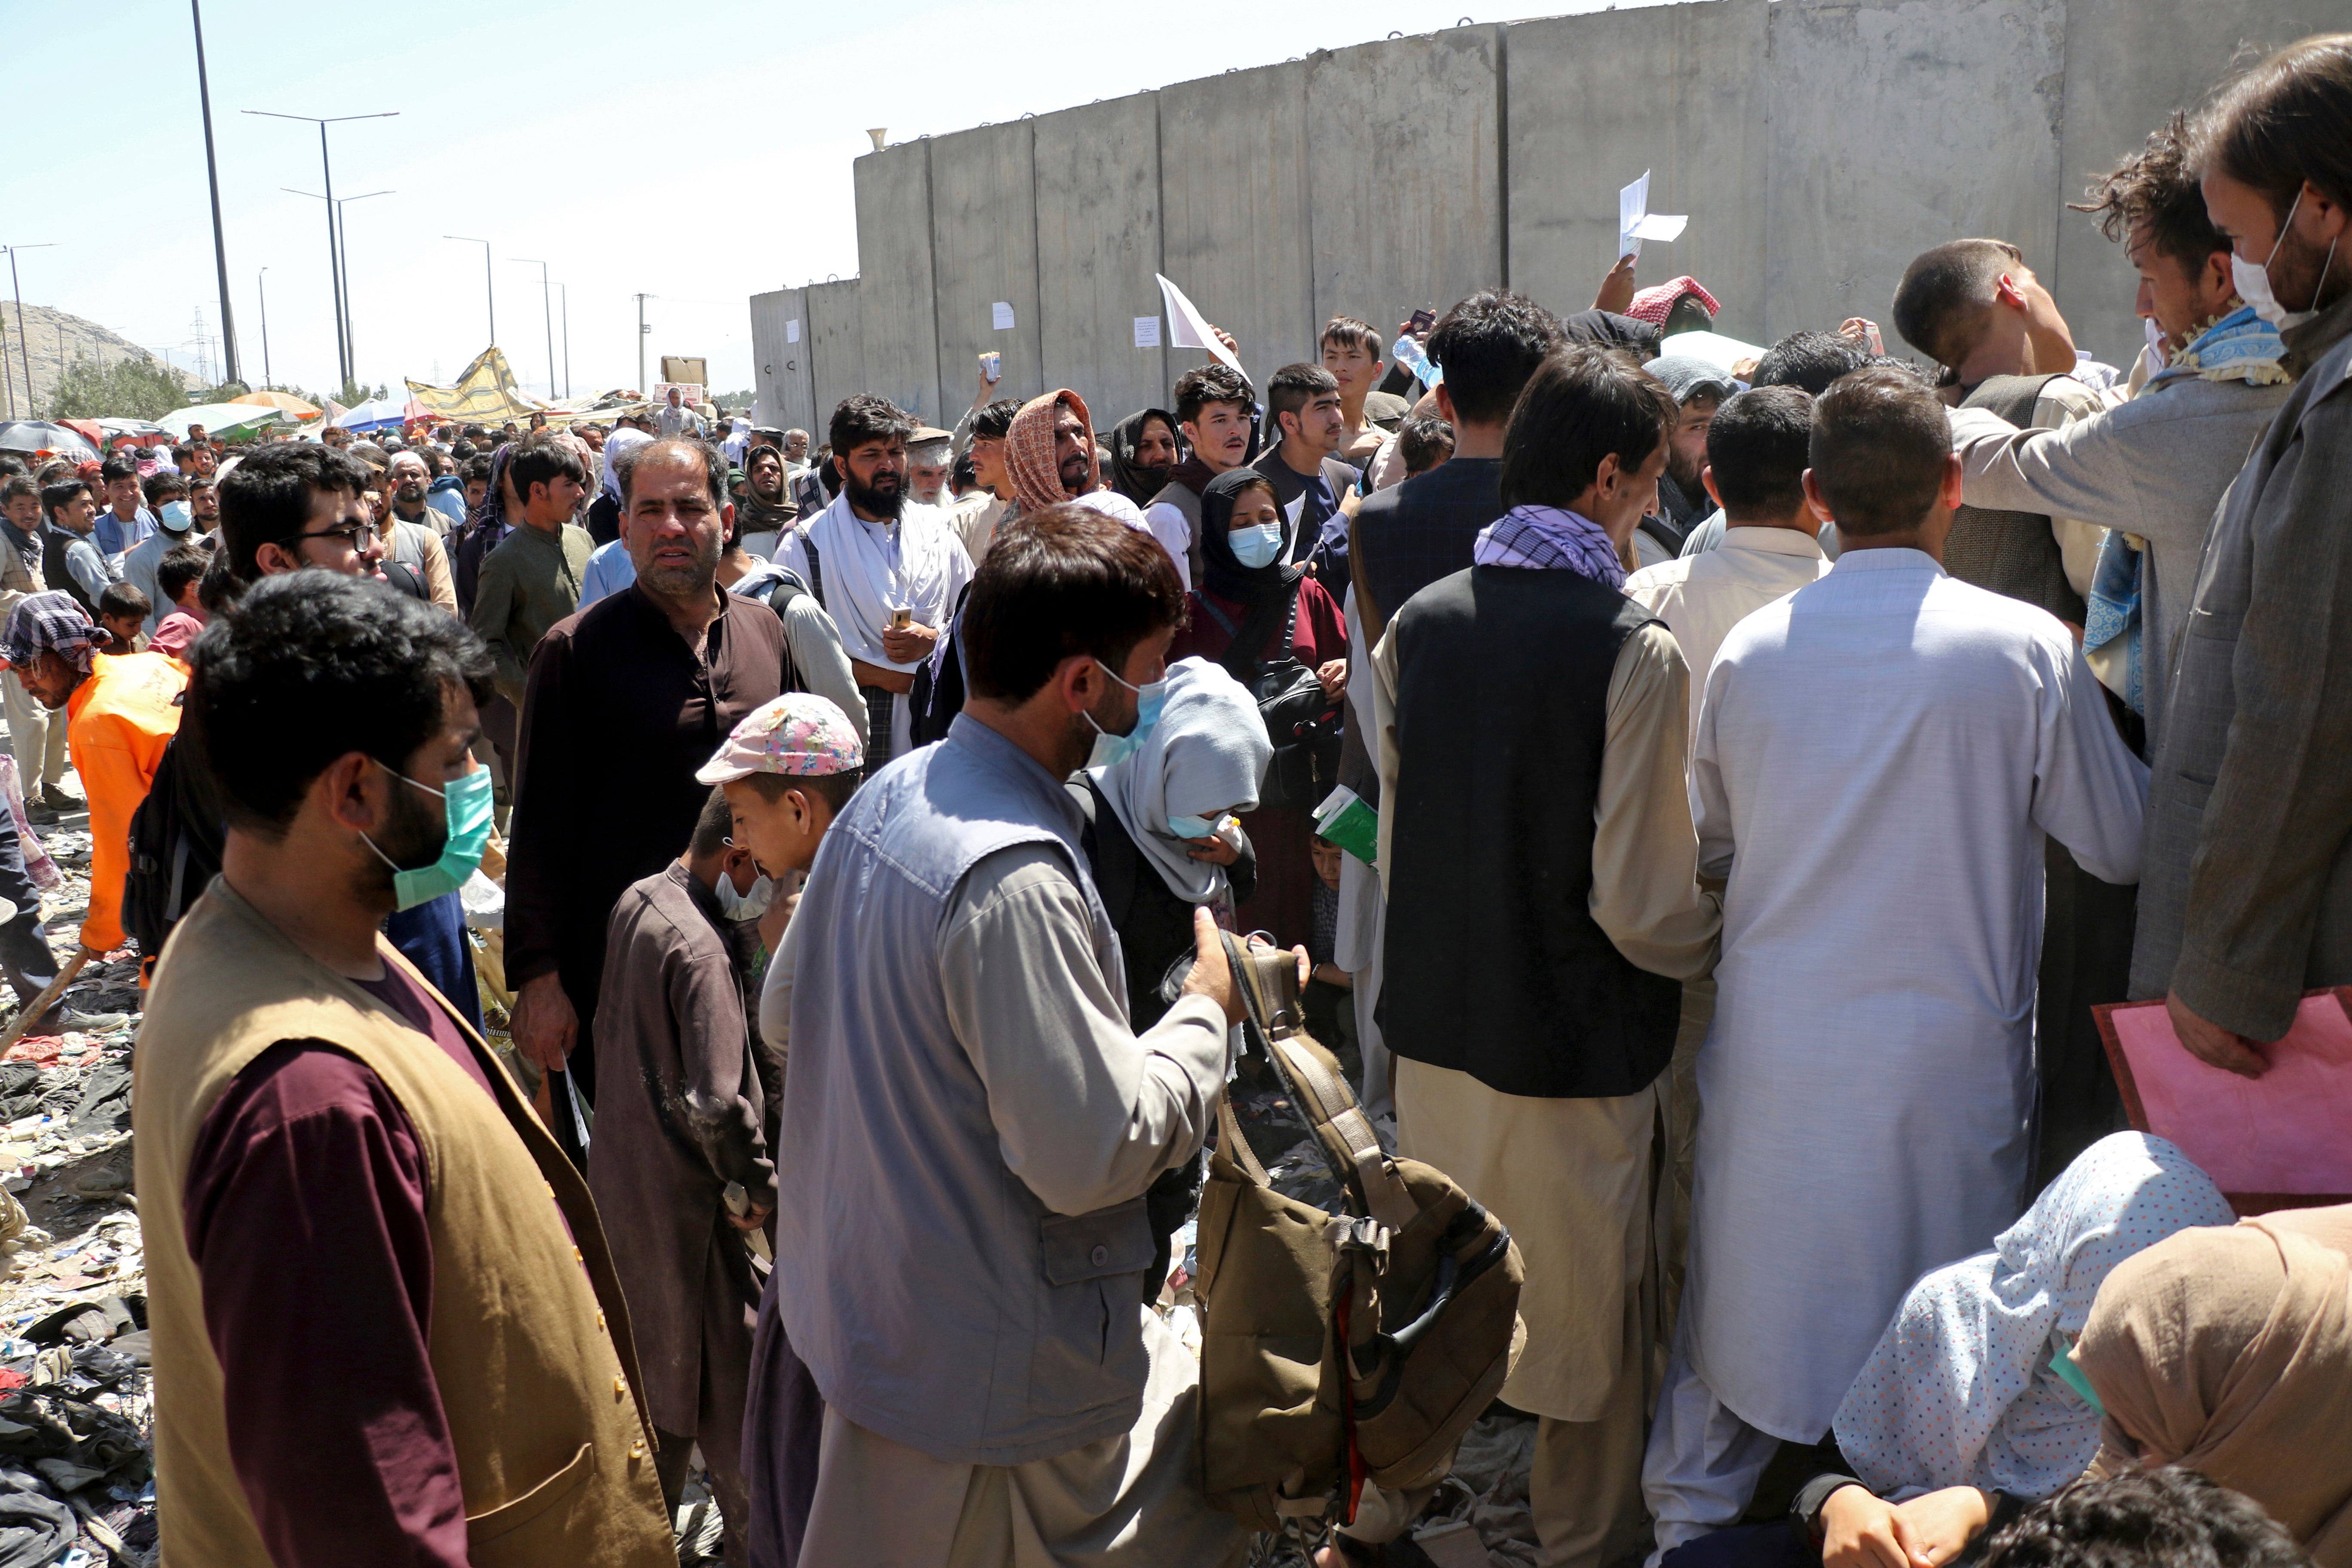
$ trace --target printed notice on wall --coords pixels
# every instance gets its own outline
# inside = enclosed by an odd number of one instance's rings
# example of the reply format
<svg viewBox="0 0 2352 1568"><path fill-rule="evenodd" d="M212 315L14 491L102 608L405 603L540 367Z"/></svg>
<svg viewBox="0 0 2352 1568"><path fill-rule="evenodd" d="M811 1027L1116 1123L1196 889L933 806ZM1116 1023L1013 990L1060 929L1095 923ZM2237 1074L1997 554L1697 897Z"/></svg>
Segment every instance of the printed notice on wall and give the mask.
<svg viewBox="0 0 2352 1568"><path fill-rule="evenodd" d="M797 319L792 319L787 321L785 331L787 343L796 343L800 341L801 330L801 321Z"/></svg>
<svg viewBox="0 0 2352 1568"><path fill-rule="evenodd" d="M1135 347L1140 349L1158 348L1161 346L1160 319L1157 314L1133 318L1133 342Z"/></svg>
<svg viewBox="0 0 2352 1568"><path fill-rule="evenodd" d="M1013 307L1008 302L998 301L992 304L992 329L996 331L1013 330L1015 325Z"/></svg>

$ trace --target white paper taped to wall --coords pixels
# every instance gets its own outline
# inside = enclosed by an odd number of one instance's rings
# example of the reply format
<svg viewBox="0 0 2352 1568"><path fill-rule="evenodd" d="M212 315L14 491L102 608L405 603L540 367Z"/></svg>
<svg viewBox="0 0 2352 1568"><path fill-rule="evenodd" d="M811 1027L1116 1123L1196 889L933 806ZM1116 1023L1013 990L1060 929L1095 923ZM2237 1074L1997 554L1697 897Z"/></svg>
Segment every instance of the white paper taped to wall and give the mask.
<svg viewBox="0 0 2352 1568"><path fill-rule="evenodd" d="M1160 288L1170 321L1169 343L1173 347L1203 349L1237 372L1243 372L1238 359L1217 339L1196 307L1177 285L1162 275L1154 274Z"/></svg>
<svg viewBox="0 0 2352 1568"><path fill-rule="evenodd" d="M1015 325L1013 308L1009 302L998 301L992 304L992 329L996 331L1013 330Z"/></svg>
<svg viewBox="0 0 2352 1568"><path fill-rule="evenodd" d="M785 336L787 343L797 343L800 340L801 324L799 319L792 319L787 321Z"/></svg>
<svg viewBox="0 0 2352 1568"><path fill-rule="evenodd" d="M1133 317L1133 346L1139 349L1158 348L1161 346L1160 319L1158 315Z"/></svg>

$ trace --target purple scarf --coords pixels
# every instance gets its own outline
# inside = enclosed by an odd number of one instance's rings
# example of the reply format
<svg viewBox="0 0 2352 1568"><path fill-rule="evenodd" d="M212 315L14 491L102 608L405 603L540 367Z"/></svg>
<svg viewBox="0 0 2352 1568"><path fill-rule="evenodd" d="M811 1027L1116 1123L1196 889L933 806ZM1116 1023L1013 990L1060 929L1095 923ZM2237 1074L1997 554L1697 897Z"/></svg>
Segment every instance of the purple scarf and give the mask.
<svg viewBox="0 0 2352 1568"><path fill-rule="evenodd" d="M1570 571L1612 588L1622 589L1627 574L1613 545L1601 527L1574 511L1551 507L1525 505L1517 507L1478 533L1474 549L1474 564L1530 569Z"/></svg>

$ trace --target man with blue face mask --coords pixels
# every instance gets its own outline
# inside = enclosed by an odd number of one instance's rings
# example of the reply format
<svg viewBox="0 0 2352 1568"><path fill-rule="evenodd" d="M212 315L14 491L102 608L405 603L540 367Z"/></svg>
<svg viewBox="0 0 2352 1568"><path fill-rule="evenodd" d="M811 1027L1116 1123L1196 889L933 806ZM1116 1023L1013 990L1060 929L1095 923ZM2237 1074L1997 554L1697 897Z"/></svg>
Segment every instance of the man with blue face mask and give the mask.
<svg viewBox="0 0 2352 1568"><path fill-rule="evenodd" d="M2171 669L2168 727L2153 760L2138 927L2129 983L2134 998L2166 996L2182 1045L2208 1063L2250 1077L2268 1068L2267 1043L2284 1036L2305 990L2352 982L2352 772L2342 762L2352 739L2352 616L2342 586L2352 573L2352 33L2293 44L2225 88L2196 130L2192 153L2210 217L2232 246L2231 268L2239 295L2281 334L2293 386L2232 483L2205 548L2193 611Z"/></svg>
<svg viewBox="0 0 2352 1568"><path fill-rule="evenodd" d="M158 529L128 551L122 564L122 580L141 589L152 605L142 630L152 638L163 617L173 608L161 593L156 573L163 554L196 536L198 530L186 482L174 474L160 473L150 479L148 488Z"/></svg>
<svg viewBox="0 0 2352 1568"><path fill-rule="evenodd" d="M385 916L467 876L488 835L484 773L469 753L492 678L486 649L457 619L376 584L314 571L257 583L209 628L187 702L189 731L226 820L222 869L175 931L142 1026L135 1122L155 1376L168 1406L154 1434L173 1558L210 1563L461 1563L496 1531L503 1561L540 1565L669 1562L672 1553L623 1298L589 1193L480 1035L379 932Z"/></svg>

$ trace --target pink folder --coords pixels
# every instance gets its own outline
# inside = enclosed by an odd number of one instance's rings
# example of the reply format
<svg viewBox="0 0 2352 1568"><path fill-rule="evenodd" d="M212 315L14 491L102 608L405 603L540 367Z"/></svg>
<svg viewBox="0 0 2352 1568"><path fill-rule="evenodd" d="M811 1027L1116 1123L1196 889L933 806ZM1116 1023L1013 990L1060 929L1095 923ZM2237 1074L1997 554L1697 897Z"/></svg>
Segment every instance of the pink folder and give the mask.
<svg viewBox="0 0 2352 1568"><path fill-rule="evenodd" d="M2161 1000L2094 1008L2132 1126L2176 1142L2212 1179L2241 1214L2352 1201L2352 986L2306 994L2288 1036L2266 1049L2272 1066L2260 1079L2246 1079L2203 1063L2179 1044Z"/></svg>

